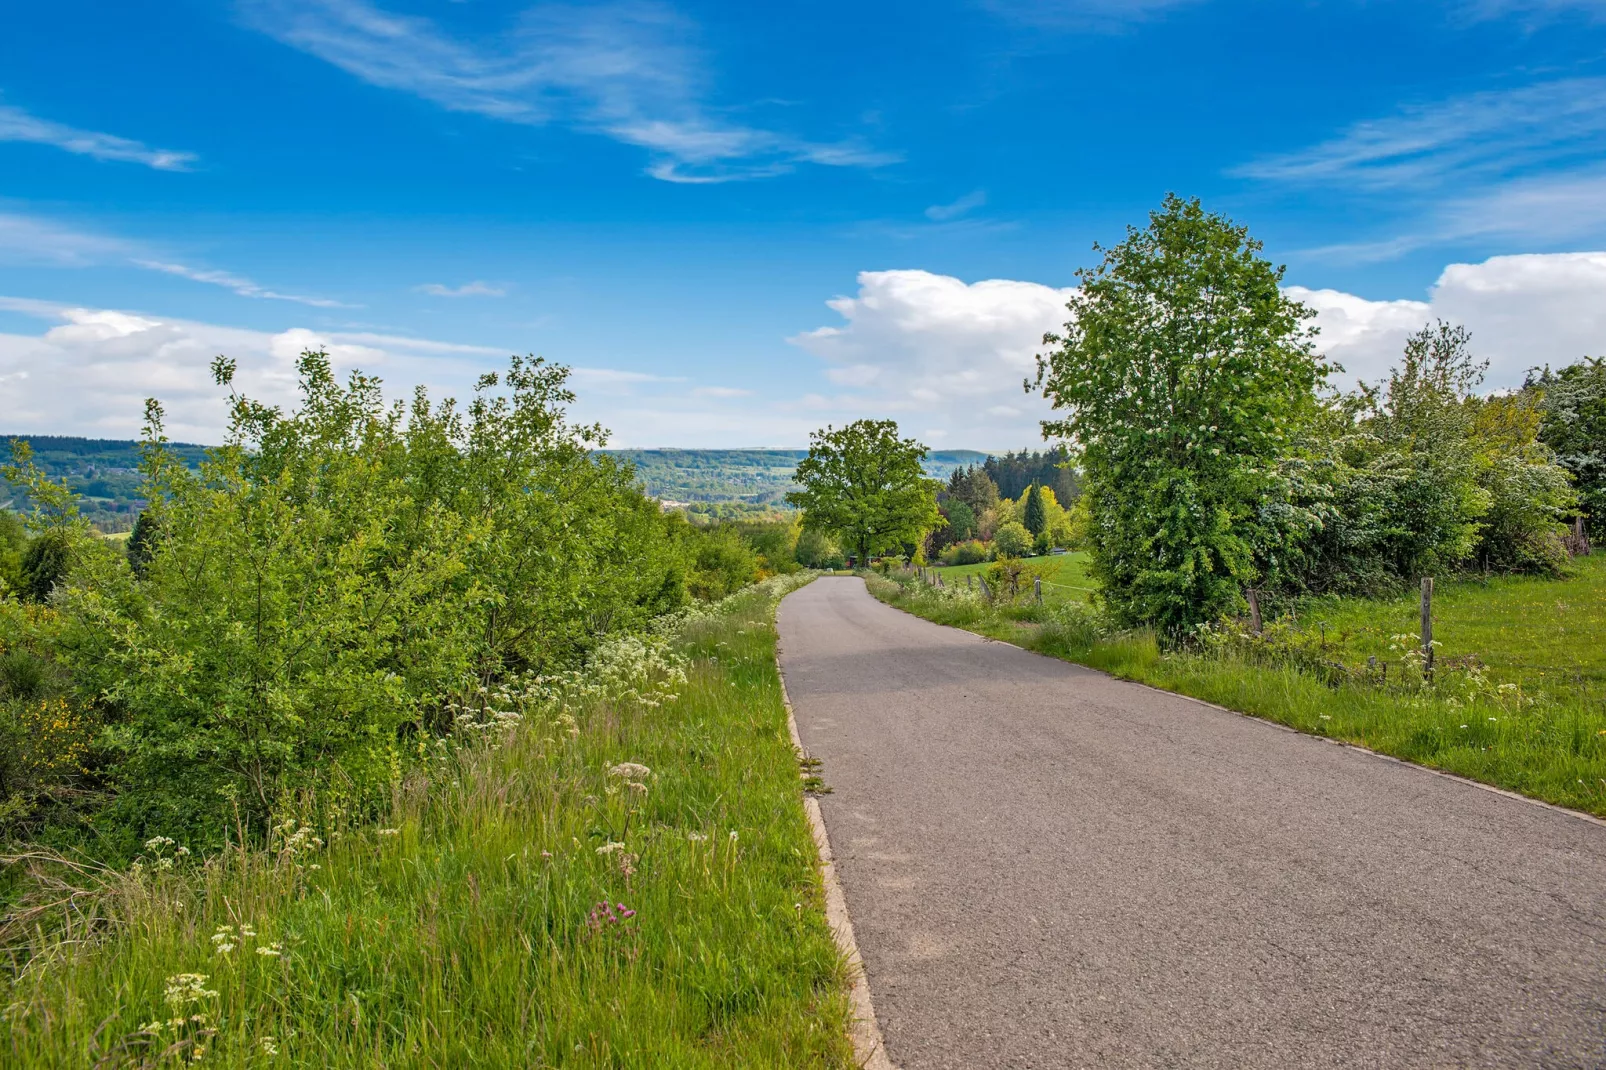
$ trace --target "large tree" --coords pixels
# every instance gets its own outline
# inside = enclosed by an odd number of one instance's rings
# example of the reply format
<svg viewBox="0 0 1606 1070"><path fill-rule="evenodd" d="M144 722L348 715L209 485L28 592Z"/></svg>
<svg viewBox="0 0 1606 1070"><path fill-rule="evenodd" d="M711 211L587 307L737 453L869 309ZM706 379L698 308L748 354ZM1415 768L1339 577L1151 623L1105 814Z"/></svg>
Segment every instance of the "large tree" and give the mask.
<svg viewBox="0 0 1606 1070"><path fill-rule="evenodd" d="M900 439L895 421L858 420L840 429L829 427L812 435L809 454L798 466L795 477L800 489L787 493L787 501L805 510L805 525L830 532L856 551L861 568L871 556L908 543L919 543L942 519L936 504L937 482L926 477L922 465L928 449L913 439Z"/></svg>
<svg viewBox="0 0 1606 1070"><path fill-rule="evenodd" d="M1045 437L1065 437L1078 448L1090 503L1092 558L1112 611L1129 622L1151 624L1172 636L1241 606L1241 589L1258 579L1257 561L1278 538L1277 521L1259 507L1281 497L1279 467L1315 403L1315 389L1331 369L1313 353L1310 311L1282 294L1282 270L1267 262L1245 228L1203 210L1199 202L1169 195L1144 229L1129 228L1126 241L1106 250L1099 266L1082 270L1063 335L1044 338L1053 350L1040 358L1036 384L1064 418L1043 422Z"/></svg>

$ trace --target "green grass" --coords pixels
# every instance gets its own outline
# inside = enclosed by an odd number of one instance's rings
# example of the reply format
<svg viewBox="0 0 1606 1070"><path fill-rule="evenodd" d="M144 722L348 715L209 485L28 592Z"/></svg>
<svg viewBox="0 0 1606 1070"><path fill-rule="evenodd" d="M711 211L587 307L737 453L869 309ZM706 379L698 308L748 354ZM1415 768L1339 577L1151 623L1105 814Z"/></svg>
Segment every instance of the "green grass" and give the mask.
<svg viewBox="0 0 1606 1070"><path fill-rule="evenodd" d="M1572 575L1560 580L1508 577L1444 582L1435 595L1435 630L1442 669L1429 685L1390 648L1392 636L1418 631L1418 598L1307 600L1287 619L1268 627L1268 641L1228 643L1209 651L1163 652L1150 632L1108 633L1082 606L998 606L871 577L872 594L920 616L1297 728L1606 817L1606 584L1606 555L1575 561ZM1363 671L1369 654L1391 663L1391 676Z"/></svg>
<svg viewBox="0 0 1606 1070"><path fill-rule="evenodd" d="M1044 603L1063 601L1086 601L1097 584L1088 574L1087 556L1083 551L1062 554L1028 558L1024 562L1034 574L1040 574L1044 581ZM940 575L946 585L965 584L969 576L984 575L992 565L989 561L977 564L937 567L931 570Z"/></svg>
<svg viewBox="0 0 1606 1070"><path fill-rule="evenodd" d="M431 1067L846 1067L852 1064L843 968L829 930L774 660L774 583L736 597L719 615L687 627L676 642L687 668L674 701L586 698L567 708L576 722L528 720L503 743L436 760L432 782L413 776L398 788L389 827L348 829L317 850L246 851L127 876L41 866L39 929L19 918L1 931L11 962L0 983L0 1064L36 1067L189 1063L204 1044L204 1062L230 1066ZM607 769L623 761L651 767L636 790ZM598 903L626 905L629 918L592 914ZM70 912L48 906L72 893L70 884L83 889ZM187 989L181 974L206 975Z"/></svg>

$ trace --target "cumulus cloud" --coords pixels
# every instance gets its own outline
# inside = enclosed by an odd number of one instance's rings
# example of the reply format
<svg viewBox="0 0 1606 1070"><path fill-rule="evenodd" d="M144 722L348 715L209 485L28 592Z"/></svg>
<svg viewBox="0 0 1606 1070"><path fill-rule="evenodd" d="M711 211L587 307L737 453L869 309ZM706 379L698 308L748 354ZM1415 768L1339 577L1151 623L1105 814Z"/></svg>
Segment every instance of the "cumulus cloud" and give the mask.
<svg viewBox="0 0 1606 1070"><path fill-rule="evenodd" d="M237 385L248 394L270 404L289 406L296 400L295 361L305 349L326 349L341 374L357 368L381 376L393 397L405 397L414 385L426 385L434 396L468 397L480 373L505 368L507 349L368 331L335 331L296 326L279 331L251 330L137 312L82 307L16 297L0 297L0 309L49 323L40 334L0 333L0 431L124 438L138 434L145 397L157 397L165 406L171 438L212 444L221 440L227 416L222 393L210 380L211 358L222 353L238 361ZM719 386L687 391L684 378L602 367L575 367L571 381L580 396L575 418L625 430L618 444L720 444L804 441L807 429L802 418L773 417L749 403L733 402L741 392Z"/></svg>
<svg viewBox="0 0 1606 1070"><path fill-rule="evenodd" d="M876 166L896 159L853 140L818 142L723 118L707 104L709 62L692 43L695 27L668 7L650 1L581 5L543 4L528 10L514 28L486 41L456 38L428 19L385 11L362 0L246 0L243 9L254 28L376 85L409 93L450 110L478 114L500 121L532 125L562 121L647 150L649 175L671 182L706 183L766 177L788 171L801 162L827 166Z"/></svg>
<svg viewBox="0 0 1606 1070"><path fill-rule="evenodd" d="M419 292L432 296L453 298L476 296L497 297L506 296L507 288L492 285L479 279L456 287L452 287L439 283L427 283L414 288Z"/></svg>
<svg viewBox="0 0 1606 1070"><path fill-rule="evenodd" d="M930 429L929 442L954 447L1013 449L1040 440L1038 422L1050 413L1042 398L1021 392L1022 379L1034 373L1043 333L1060 329L1072 291L1021 281L995 280L973 283L920 270L861 273L857 295L827 302L847 322L796 335L790 341L820 358L835 392L806 394L796 405L819 421L892 416L911 430ZM1606 252L1506 256L1445 268L1425 299L1375 300L1336 290L1290 286L1287 293L1318 311L1318 349L1346 367L1338 386L1380 379L1397 360L1407 336L1437 316L1469 327L1477 353L1491 361L1486 388L1518 386L1530 366L1568 364L1585 355L1606 354Z"/></svg>
<svg viewBox="0 0 1606 1070"><path fill-rule="evenodd" d="M1291 287L1288 294L1318 310L1319 348L1346 367L1346 381L1381 379L1398 358L1406 336L1436 317L1462 324L1471 331L1474 350L1490 361L1487 389L1519 386L1528 368L1548 363L1555 366L1571 363L1586 355L1606 355L1606 252L1499 256L1474 264L1451 264L1443 270L1426 300L1375 301L1336 291Z"/></svg>
<svg viewBox="0 0 1606 1070"><path fill-rule="evenodd" d="M1012 280L986 280L968 284L959 279L919 270L861 272L857 296L837 298L826 303L846 321L844 325L823 327L792 337L789 341L824 360L826 378L846 391L834 398L804 399L807 404L841 411L843 420L870 414L890 415L910 424L946 431L943 443L985 448L1013 447L1039 438L1035 423L1050 412L1041 398L1023 393L1021 382L1034 371L1044 332L1057 331L1067 318L1066 303L1072 290Z"/></svg>
<svg viewBox="0 0 1606 1070"><path fill-rule="evenodd" d="M100 160L138 163L157 170L187 171L197 158L193 153L151 148L139 141L99 132L83 130L34 116L19 107L0 104L0 141L27 142L52 146L68 152Z"/></svg>

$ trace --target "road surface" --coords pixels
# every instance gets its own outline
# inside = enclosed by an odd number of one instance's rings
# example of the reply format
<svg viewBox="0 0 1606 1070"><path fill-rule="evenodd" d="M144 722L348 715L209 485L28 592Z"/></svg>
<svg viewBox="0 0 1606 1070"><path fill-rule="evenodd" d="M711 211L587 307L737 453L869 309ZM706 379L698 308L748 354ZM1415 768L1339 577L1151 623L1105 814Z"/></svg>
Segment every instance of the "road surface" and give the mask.
<svg viewBox="0 0 1606 1070"><path fill-rule="evenodd" d="M787 597L780 609L781 662L802 739L833 791L821 803L889 1057L903 1070L1078 1067L1606 1067L1606 826L911 617L875 601L857 578L823 578Z"/></svg>

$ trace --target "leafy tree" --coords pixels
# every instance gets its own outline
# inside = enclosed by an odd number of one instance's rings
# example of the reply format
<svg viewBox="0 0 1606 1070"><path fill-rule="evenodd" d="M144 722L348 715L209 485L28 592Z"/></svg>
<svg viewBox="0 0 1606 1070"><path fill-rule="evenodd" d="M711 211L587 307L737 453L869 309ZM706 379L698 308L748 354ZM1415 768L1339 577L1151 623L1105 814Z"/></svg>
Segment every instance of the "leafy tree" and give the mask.
<svg viewBox="0 0 1606 1070"><path fill-rule="evenodd" d="M136 520L126 546L127 559L132 570L136 576L143 576L147 566L156 551L160 533L157 514L147 509L141 512Z"/></svg>
<svg viewBox="0 0 1606 1070"><path fill-rule="evenodd" d="M1044 422L1044 434L1066 438L1078 447L1091 511L1092 564L1114 614L1125 621L1149 623L1171 636L1242 607L1241 589L1259 579L1258 555L1284 537L1265 523L1257 507L1280 489L1277 467L1315 406L1315 389L1332 369L1313 353L1310 311L1281 292L1282 271L1265 260L1245 228L1171 194L1142 231L1130 227L1125 242L1106 250L1098 267L1082 270L1063 335L1044 338L1055 349L1039 358L1037 384L1063 418Z"/></svg>
<svg viewBox="0 0 1606 1070"><path fill-rule="evenodd" d="M1553 373L1549 368L1530 370L1524 390L1538 395L1542 416L1540 439L1555 455L1557 463L1569 471L1574 478L1593 538L1606 541L1606 358L1587 358Z"/></svg>
<svg viewBox="0 0 1606 1070"><path fill-rule="evenodd" d="M54 588L66 578L73 561L73 540L67 528L52 528L41 533L29 541L20 558L20 592L31 601L42 603L48 601Z"/></svg>
<svg viewBox="0 0 1606 1070"><path fill-rule="evenodd" d="M1025 499L1022 511L1022 522L1034 538L1042 534L1047 526L1047 521L1042 490L1038 484L1033 483L1025 493Z"/></svg>
<svg viewBox="0 0 1606 1070"><path fill-rule="evenodd" d="M974 517L979 518L998 504L1000 497L999 488L983 467L973 466L966 468L956 469L951 473L947 492L949 499L964 502L971 510Z"/></svg>
<svg viewBox="0 0 1606 1070"><path fill-rule="evenodd" d="M0 507L0 596L7 591L19 591L22 585L21 558L28 541L25 527L20 515Z"/></svg>
<svg viewBox="0 0 1606 1070"><path fill-rule="evenodd" d="M929 451L914 439L900 439L895 421L858 420L839 430L831 427L812 435L810 453L797 467L795 478L801 489L788 493L787 500L805 511L805 523L834 533L857 551L859 567L865 566L872 555L918 542L942 520L935 499L937 484L924 475L922 463Z"/></svg>
<svg viewBox="0 0 1606 1070"><path fill-rule="evenodd" d="M805 568L840 568L844 562L840 549L827 533L815 528L805 526L799 536L795 552L796 561Z"/></svg>
<svg viewBox="0 0 1606 1070"><path fill-rule="evenodd" d="M992 542L996 556L1003 558L1018 558L1029 552L1033 546L1033 539L1027 528L1020 523L1012 521L1001 526L994 534Z"/></svg>

